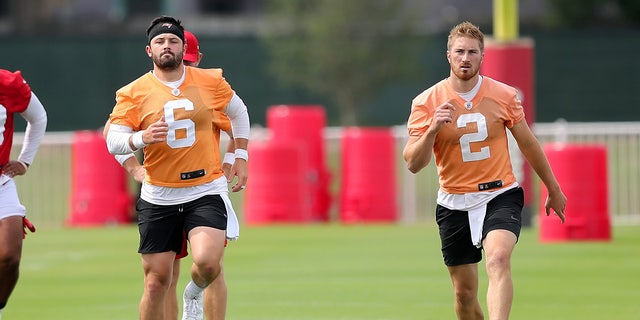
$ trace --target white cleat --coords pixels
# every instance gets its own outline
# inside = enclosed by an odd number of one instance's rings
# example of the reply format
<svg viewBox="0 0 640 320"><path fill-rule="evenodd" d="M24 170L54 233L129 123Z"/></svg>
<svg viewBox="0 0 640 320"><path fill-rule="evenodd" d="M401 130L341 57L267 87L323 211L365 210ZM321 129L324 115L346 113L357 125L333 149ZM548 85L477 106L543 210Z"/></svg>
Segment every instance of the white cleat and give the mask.
<svg viewBox="0 0 640 320"><path fill-rule="evenodd" d="M203 294L202 292L192 299L188 298L183 294L183 311L182 320L203 320Z"/></svg>

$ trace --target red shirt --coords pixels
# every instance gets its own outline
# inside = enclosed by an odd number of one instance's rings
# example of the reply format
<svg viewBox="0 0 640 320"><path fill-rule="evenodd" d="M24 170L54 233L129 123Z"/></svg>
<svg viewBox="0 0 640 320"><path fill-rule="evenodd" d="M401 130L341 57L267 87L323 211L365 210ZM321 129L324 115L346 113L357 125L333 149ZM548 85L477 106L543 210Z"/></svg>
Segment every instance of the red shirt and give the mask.
<svg viewBox="0 0 640 320"><path fill-rule="evenodd" d="M9 160L12 146L14 129L14 114L24 112L28 106L31 96L31 89L21 75L21 71L11 72L6 70L0 69L0 166L4 166Z"/></svg>

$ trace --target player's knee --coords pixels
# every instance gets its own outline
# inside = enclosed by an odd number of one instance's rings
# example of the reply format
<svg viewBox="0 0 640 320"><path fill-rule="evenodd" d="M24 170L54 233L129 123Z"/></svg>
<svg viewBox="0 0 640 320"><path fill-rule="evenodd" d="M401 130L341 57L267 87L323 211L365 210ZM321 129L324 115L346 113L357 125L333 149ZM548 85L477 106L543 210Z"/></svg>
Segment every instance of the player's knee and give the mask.
<svg viewBox="0 0 640 320"><path fill-rule="evenodd" d="M145 291L151 296L156 296L156 297L165 295L169 288L170 282L168 281L162 281L159 279L150 279L146 281L145 282Z"/></svg>
<svg viewBox="0 0 640 320"><path fill-rule="evenodd" d="M506 253L502 254L498 252L486 258L486 264L487 272L489 275L497 273L501 274L505 274L510 271L510 254Z"/></svg>
<svg viewBox="0 0 640 320"><path fill-rule="evenodd" d="M221 269L219 264L218 263L208 262L201 262L203 263L198 263L196 264L197 272L200 276L206 279L207 283L211 283L217 278L220 273Z"/></svg>
<svg viewBox="0 0 640 320"><path fill-rule="evenodd" d="M477 292L472 287L466 286L459 286L455 288L454 289L455 298L458 304L462 306L474 305L477 299Z"/></svg>
<svg viewBox="0 0 640 320"><path fill-rule="evenodd" d="M161 273L149 273L145 275L145 287L148 291L152 292L156 292L167 291L171 284L172 276L171 278L171 273L167 274Z"/></svg>
<svg viewBox="0 0 640 320"><path fill-rule="evenodd" d="M210 276L212 278L209 280L213 281L220 273L220 269L219 265L215 264L205 264L201 269L202 273Z"/></svg>

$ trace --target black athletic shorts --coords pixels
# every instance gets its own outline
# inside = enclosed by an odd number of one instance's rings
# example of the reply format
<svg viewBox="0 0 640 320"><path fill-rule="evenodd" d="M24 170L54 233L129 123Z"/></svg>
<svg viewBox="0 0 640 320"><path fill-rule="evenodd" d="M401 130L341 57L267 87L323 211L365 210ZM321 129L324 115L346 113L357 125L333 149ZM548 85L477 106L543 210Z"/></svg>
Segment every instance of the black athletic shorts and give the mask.
<svg viewBox="0 0 640 320"><path fill-rule="evenodd" d="M467 211L451 210L437 204L436 211L436 221L439 227L442 249L441 247L445 265L452 266L481 262L482 256L482 249L477 247L472 243ZM516 187L497 196L488 203L482 234L483 240L490 231L500 229L510 231L519 237L521 226L521 215L524 202L524 195L522 187Z"/></svg>
<svg viewBox="0 0 640 320"><path fill-rule="evenodd" d="M227 214L224 202L220 195L208 195L180 205L156 205L139 199L136 205L140 238L138 253L154 253L172 251L177 253L181 252L184 234L188 234L191 229L200 226L210 227L226 231L227 221Z"/></svg>

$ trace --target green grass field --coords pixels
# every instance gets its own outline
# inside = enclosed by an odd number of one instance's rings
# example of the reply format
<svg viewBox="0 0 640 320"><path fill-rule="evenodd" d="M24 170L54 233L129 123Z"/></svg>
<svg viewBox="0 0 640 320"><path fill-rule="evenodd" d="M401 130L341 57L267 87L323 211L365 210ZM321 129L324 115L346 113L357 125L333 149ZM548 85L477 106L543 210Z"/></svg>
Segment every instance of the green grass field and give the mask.
<svg viewBox="0 0 640 320"><path fill-rule="evenodd" d="M285 319L297 320L312 319L454 319L450 282L441 260L436 226L427 223L415 225L342 225L338 224L255 226L243 226L241 240L230 244L225 257L226 278L229 288L228 319L238 320ZM45 228L27 236L25 243L20 281L3 315L6 320L59 319L137 319L137 309L142 287L142 273L137 248L137 229L133 226L95 228ZM513 272L516 294L511 319L640 320L640 227L615 227L612 242L587 242L539 243L537 229L525 229L513 258ZM184 288L187 278L187 263L183 263L184 268L179 287ZM486 276L481 266L481 291L486 292Z"/></svg>

